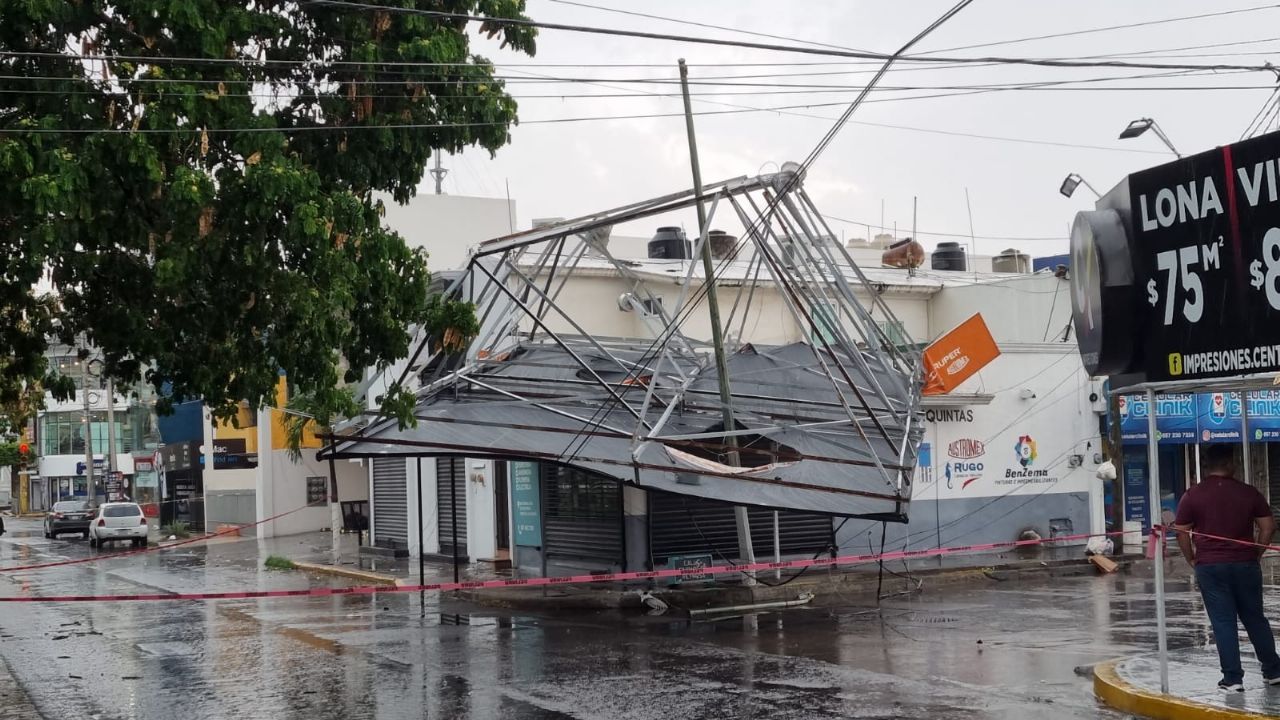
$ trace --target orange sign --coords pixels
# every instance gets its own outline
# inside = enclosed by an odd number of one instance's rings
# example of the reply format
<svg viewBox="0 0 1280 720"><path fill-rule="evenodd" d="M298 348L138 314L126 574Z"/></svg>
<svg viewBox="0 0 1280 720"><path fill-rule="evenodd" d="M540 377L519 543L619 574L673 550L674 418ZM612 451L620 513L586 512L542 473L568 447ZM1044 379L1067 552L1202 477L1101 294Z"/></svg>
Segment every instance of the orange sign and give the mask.
<svg viewBox="0 0 1280 720"><path fill-rule="evenodd" d="M939 395L949 393L987 364L999 356L1000 352L980 314L976 314L936 340L923 350L926 380L922 395Z"/></svg>

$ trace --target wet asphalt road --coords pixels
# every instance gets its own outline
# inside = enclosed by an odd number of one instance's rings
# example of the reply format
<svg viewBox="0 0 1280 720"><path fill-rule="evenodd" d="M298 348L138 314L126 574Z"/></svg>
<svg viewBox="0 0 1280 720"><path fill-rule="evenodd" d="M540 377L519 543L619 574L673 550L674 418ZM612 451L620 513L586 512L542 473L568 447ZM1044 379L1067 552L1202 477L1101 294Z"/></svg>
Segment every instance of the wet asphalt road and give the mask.
<svg viewBox="0 0 1280 720"><path fill-rule="evenodd" d="M505 719L866 718L1121 718L1097 705L1077 667L1154 647L1153 599L1149 582L1135 577L1080 577L938 590L887 600L881 610L864 606L810 608L705 622L596 613L536 616L474 607L417 593L196 603L0 604L0 657L38 714L23 709L0 675L0 718L501 718ZM92 594L317 587L345 581L260 569L267 550L244 539L61 568L0 574L0 594ZM45 541L34 522L10 521L11 533L0 540L0 567L94 553L81 540ZM1197 598L1185 580L1171 582L1171 645L1204 644L1208 633ZM1270 601L1280 611L1280 590L1272 585Z"/></svg>

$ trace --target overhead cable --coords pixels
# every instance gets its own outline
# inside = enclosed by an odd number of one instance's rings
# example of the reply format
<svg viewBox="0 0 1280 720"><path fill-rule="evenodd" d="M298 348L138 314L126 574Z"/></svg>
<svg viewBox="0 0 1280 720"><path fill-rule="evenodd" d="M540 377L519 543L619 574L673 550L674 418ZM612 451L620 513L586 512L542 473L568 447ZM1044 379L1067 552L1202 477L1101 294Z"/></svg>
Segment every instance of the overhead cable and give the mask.
<svg viewBox="0 0 1280 720"><path fill-rule="evenodd" d="M780 52L877 60L887 60L895 56L883 53L781 45L620 29L546 22L526 19L503 18L390 6L381 4L343 0L304 0L307 4L358 10L374 10L452 20L476 21L494 25L506 25L572 32L753 49ZM1201 69L1269 71L1271 67L1264 65L1140 63L1135 62L1014 57L941 57L927 54L897 58L904 62L933 63L979 63L1070 68L1093 67L1119 67L1161 69Z"/></svg>
<svg viewBox="0 0 1280 720"><path fill-rule="evenodd" d="M1168 18L1085 29L981 43L949 47L925 52L920 55L999 46L1050 39L1069 37L1126 29L1142 28L1165 24L1239 14L1280 8L1280 4L1269 4L1257 6Z"/></svg>

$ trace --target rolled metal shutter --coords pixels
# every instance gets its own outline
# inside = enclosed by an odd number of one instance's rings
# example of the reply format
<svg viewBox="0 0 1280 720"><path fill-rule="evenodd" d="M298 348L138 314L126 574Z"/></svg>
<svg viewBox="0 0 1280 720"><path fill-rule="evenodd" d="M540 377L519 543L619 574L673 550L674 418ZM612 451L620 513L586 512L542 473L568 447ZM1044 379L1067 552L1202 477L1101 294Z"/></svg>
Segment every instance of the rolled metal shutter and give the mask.
<svg viewBox="0 0 1280 720"><path fill-rule="evenodd" d="M540 470L543 486L543 530L544 552L549 557L598 562L611 566L624 564L624 553L621 484L615 480L579 470L543 463Z"/></svg>
<svg viewBox="0 0 1280 720"><path fill-rule="evenodd" d="M711 553L718 558L738 559L737 533L733 505L714 501L668 493L652 492L649 496L650 542L654 566L664 565L671 556ZM778 511L781 555L814 555L829 548L834 538L834 528L831 515L787 511ZM773 510L753 507L748 509L753 545L757 558L771 558L773 551Z"/></svg>
<svg viewBox="0 0 1280 720"><path fill-rule="evenodd" d="M457 549L460 556L467 556L467 503L466 458L442 457L436 459L437 498L440 553L448 555L453 555L454 529L454 500L456 496L456 510L457 524L456 529Z"/></svg>
<svg viewBox="0 0 1280 720"><path fill-rule="evenodd" d="M406 491L407 485L406 460L402 458L373 458L372 463L373 487L373 501L371 511L373 522L375 546L390 548L408 548L407 500Z"/></svg>

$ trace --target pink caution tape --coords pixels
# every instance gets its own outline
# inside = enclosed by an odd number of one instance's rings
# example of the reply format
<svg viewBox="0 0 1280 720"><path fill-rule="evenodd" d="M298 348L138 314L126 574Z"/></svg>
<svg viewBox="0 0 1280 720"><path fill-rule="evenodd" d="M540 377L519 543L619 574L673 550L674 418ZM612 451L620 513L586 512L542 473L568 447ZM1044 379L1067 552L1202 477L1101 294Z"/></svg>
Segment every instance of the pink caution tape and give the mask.
<svg viewBox="0 0 1280 720"><path fill-rule="evenodd" d="M342 588L319 588L313 589L125 595L81 595L0 597L0 602L21 602L42 603L71 602L186 601L375 594L569 585L679 577L688 575L729 574L765 570L836 566L986 551L1081 540L1097 536L1122 535L1122 531L1097 534L1080 534L1047 539L1027 540L881 553L734 565L723 565L700 568L682 568L589 575L440 583L397 586L357 586Z"/></svg>

